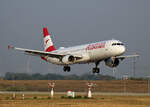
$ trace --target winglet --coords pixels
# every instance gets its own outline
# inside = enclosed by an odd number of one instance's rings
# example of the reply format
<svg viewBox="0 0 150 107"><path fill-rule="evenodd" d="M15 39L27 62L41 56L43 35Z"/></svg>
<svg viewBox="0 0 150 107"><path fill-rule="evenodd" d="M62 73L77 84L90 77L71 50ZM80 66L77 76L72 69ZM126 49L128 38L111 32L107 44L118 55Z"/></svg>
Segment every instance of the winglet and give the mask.
<svg viewBox="0 0 150 107"><path fill-rule="evenodd" d="M138 53L136 53L137 57L140 57L140 54Z"/></svg>
<svg viewBox="0 0 150 107"><path fill-rule="evenodd" d="M9 44L8 46L8 50L10 50L11 46Z"/></svg>
<svg viewBox="0 0 150 107"><path fill-rule="evenodd" d="M136 55L140 56L139 52L138 54L137 52Z"/></svg>
<svg viewBox="0 0 150 107"><path fill-rule="evenodd" d="M8 50L15 48L9 45L8 46Z"/></svg>

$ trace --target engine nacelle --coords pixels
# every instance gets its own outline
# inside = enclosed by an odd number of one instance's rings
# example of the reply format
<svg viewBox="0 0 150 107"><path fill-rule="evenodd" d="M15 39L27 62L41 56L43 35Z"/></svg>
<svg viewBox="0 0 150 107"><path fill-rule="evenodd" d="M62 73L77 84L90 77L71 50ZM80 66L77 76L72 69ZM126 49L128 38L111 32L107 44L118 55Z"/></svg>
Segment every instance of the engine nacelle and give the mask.
<svg viewBox="0 0 150 107"><path fill-rule="evenodd" d="M110 59L106 59L105 62L106 65L112 68L115 67L117 67L119 64L119 59L115 58L108 58Z"/></svg>
<svg viewBox="0 0 150 107"><path fill-rule="evenodd" d="M70 64L74 62L75 61L75 57L71 55L67 55L62 58L62 62L66 64Z"/></svg>

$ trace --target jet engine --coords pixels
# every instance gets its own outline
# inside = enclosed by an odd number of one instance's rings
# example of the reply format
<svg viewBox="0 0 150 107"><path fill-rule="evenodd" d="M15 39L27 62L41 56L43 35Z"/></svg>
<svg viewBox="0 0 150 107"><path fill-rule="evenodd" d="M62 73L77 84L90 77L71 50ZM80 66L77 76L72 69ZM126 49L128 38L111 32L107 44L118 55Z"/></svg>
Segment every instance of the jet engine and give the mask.
<svg viewBox="0 0 150 107"><path fill-rule="evenodd" d="M63 57L62 60L63 63L68 64L73 63L75 61L75 57L71 55L67 55Z"/></svg>
<svg viewBox="0 0 150 107"><path fill-rule="evenodd" d="M105 63L106 65L112 68L115 67L117 67L119 64L119 59L117 58L112 57L107 59L106 58Z"/></svg>

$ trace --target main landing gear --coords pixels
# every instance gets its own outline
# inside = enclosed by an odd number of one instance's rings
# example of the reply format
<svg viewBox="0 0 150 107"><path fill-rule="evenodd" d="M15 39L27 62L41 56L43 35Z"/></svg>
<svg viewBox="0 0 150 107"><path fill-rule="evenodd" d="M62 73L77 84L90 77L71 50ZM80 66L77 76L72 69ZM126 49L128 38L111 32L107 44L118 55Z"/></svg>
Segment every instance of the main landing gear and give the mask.
<svg viewBox="0 0 150 107"><path fill-rule="evenodd" d="M93 68L92 72L95 73L99 73L100 71L100 69L98 67L100 61L98 61L95 63L96 67L94 68ZM64 71L65 72L70 72L71 69L70 66L66 65L66 67L65 65L63 69Z"/></svg>
<svg viewBox="0 0 150 107"><path fill-rule="evenodd" d="M100 61L99 61L95 63L96 67L94 68L93 68L92 72L95 73L99 73L100 71L100 69L98 67Z"/></svg>
<svg viewBox="0 0 150 107"><path fill-rule="evenodd" d="M70 66L64 66L63 70L65 71L63 72L70 72L71 69Z"/></svg>

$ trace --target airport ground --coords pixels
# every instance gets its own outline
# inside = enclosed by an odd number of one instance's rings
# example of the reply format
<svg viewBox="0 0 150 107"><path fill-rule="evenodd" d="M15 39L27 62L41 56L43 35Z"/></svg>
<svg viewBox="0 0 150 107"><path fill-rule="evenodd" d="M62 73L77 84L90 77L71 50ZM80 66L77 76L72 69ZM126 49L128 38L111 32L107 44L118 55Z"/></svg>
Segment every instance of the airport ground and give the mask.
<svg viewBox="0 0 150 107"><path fill-rule="evenodd" d="M62 98L62 96L66 96L66 94L60 93L55 93L55 94L54 98L49 98L49 94L51 93L43 93L41 92L37 93L33 93L29 92L31 93L25 93L24 96L24 100L22 97L22 93L16 93L16 98L14 99L12 98L13 94L14 93L0 93L0 107L150 107L150 96L148 95L130 95L126 94L122 95L116 94L117 95L102 94L101 96L100 92L98 95L94 94L93 96L94 97L90 99L84 98L84 93L79 93L77 94L83 97L81 98L76 99Z"/></svg>
<svg viewBox="0 0 150 107"><path fill-rule="evenodd" d="M92 91L97 92L120 92L137 93L149 93L150 91L150 84L149 80L99 80L95 81L77 80L56 80L55 83L55 92L67 92L67 90L71 90L77 92L85 92L87 91L87 87L86 83L88 82L92 82L92 83L96 84ZM28 91L48 92L50 89L48 85L49 82L53 82L50 80L0 80L0 91L16 91L14 90L21 91Z"/></svg>
<svg viewBox="0 0 150 107"><path fill-rule="evenodd" d="M59 80L55 81L56 85L54 98L50 98L50 89L48 86L48 80L22 80L12 81L4 80L0 80L0 107L110 107L150 107L150 99L149 82L146 80L125 80L96 81L91 81L89 82L93 82L97 85L92 89L93 93L93 99L88 99L84 97L87 95L87 89L86 82L88 81L78 80ZM62 96L66 97L66 91L70 89L74 91L76 96L81 96L82 98L77 99L73 99L63 98ZM11 89L8 87L15 87L22 87L24 90L20 92L15 92L16 97L14 100L13 95L14 92L7 91L7 89ZM24 94L24 101L22 95L22 94ZM31 92L26 92L29 91Z"/></svg>

